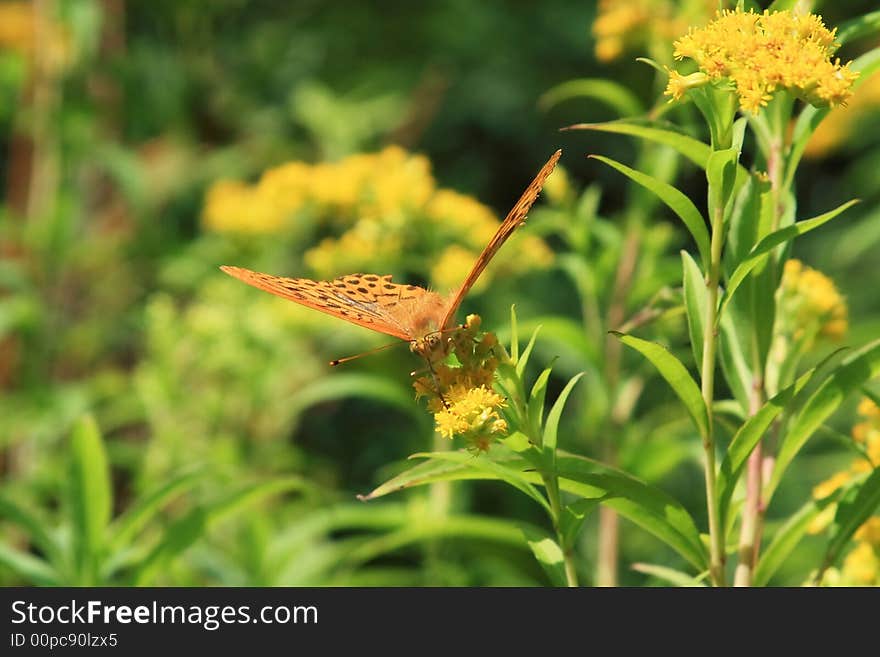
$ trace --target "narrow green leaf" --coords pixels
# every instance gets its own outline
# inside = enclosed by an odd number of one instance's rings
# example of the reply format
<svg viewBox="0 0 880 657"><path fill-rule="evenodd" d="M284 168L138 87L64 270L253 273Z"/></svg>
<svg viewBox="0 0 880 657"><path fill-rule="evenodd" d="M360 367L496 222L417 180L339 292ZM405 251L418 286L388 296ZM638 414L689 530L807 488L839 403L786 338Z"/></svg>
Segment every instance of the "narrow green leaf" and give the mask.
<svg viewBox="0 0 880 657"><path fill-rule="evenodd" d="M139 566L135 574L135 585L142 586L149 582L162 567L184 552L205 535L211 526L221 520L269 497L294 490L303 489L303 481L295 477L285 477L246 486L223 496L213 501L193 509L171 524L159 542Z"/></svg>
<svg viewBox="0 0 880 657"><path fill-rule="evenodd" d="M683 193L673 186L609 158L597 155L589 156L598 160L621 172L635 182L643 186L652 192L672 210L682 221L694 239L701 257L704 267L708 267L710 243L709 235L705 220L692 201Z"/></svg>
<svg viewBox="0 0 880 657"><path fill-rule="evenodd" d="M837 28L836 37L836 41L842 45L859 38L880 32L880 11L874 11L841 23Z"/></svg>
<svg viewBox="0 0 880 657"><path fill-rule="evenodd" d="M720 526L726 528L732 496L749 456L773 422L789 405L796 395L809 381L816 370L810 370L801 376L798 380L781 391L768 401L741 426L731 440L718 472L717 486L719 502Z"/></svg>
<svg viewBox="0 0 880 657"><path fill-rule="evenodd" d="M534 330L528 343L521 355L516 361L516 372L519 377L522 377L535 344L538 334L541 330L541 326L537 326Z"/></svg>
<svg viewBox="0 0 880 657"><path fill-rule="evenodd" d="M512 362L515 363L519 361L519 338L517 322L516 308L515 304L512 304L510 314L511 314L510 323L510 354Z"/></svg>
<svg viewBox="0 0 880 657"><path fill-rule="evenodd" d="M685 406L701 436L707 435L708 429L708 414L699 388L683 364L664 347L658 344L628 335L615 333L623 343L635 349L644 355L656 368L661 375L667 382Z"/></svg>
<svg viewBox="0 0 880 657"><path fill-rule="evenodd" d="M875 468L867 478L856 486L857 493L851 501L846 497L839 504L824 561L826 566L836 563L854 533L880 506L880 468Z"/></svg>
<svg viewBox="0 0 880 657"><path fill-rule="evenodd" d="M112 507L111 488L109 467L102 437L92 416L83 416L74 427L71 438L70 465L70 490L69 501L76 557L82 584L93 584L104 546L105 535L110 518Z"/></svg>
<svg viewBox="0 0 880 657"><path fill-rule="evenodd" d="M560 532L562 534L563 546L566 550L575 545L579 532L584 522L598 506L601 501L606 498L580 498L564 506L559 520Z"/></svg>
<svg viewBox="0 0 880 657"><path fill-rule="evenodd" d="M736 168L739 156L739 148L729 148L712 152L707 162L706 173L709 186L709 205L710 213L717 211L723 211L734 191L736 179Z"/></svg>
<svg viewBox="0 0 880 657"><path fill-rule="evenodd" d="M768 500L775 490L788 466L807 441L828 417L833 413L849 394L857 390L868 381L880 374L880 340L876 340L844 359L841 364L809 397L797 417L783 437L780 444L776 463L766 493Z"/></svg>
<svg viewBox="0 0 880 657"><path fill-rule="evenodd" d="M625 86L616 82L601 78L585 78L567 81L552 88L543 94L538 101L539 108L545 111L567 100L579 98L593 99L602 102L624 117L637 115L644 112L644 108L638 97Z"/></svg>
<svg viewBox="0 0 880 657"><path fill-rule="evenodd" d="M681 254L683 271L683 288L689 335L693 353L696 363L702 363L702 355L704 336L704 326L708 305L708 293L704 275L697 264L686 251L682 250Z"/></svg>
<svg viewBox="0 0 880 657"><path fill-rule="evenodd" d="M747 322L742 319L735 303L720 319L720 332L718 345L720 361L724 375L736 399L743 411L748 409L750 392L753 379L753 374L746 358L743 348L745 338L739 332L748 330Z"/></svg>
<svg viewBox="0 0 880 657"><path fill-rule="evenodd" d="M57 542L47 530L48 522L42 515L35 511L27 508L0 493L0 518L17 526L26 533L33 545L41 551L50 562L57 564L61 562L61 549Z"/></svg>
<svg viewBox="0 0 880 657"><path fill-rule="evenodd" d="M624 120L603 123L584 123L575 125L567 128L573 130L589 130L623 134L640 138L669 146L701 168L705 169L712 149L706 144L682 133Z"/></svg>
<svg viewBox="0 0 880 657"><path fill-rule="evenodd" d="M769 252L777 246L815 229L834 218L853 205L860 201L852 200L835 209L813 218L790 225L771 233L762 239L752 250L747 258L737 266L728 283L724 296L721 309L722 314L729 303L735 292L751 271L765 260Z"/></svg>
<svg viewBox="0 0 880 657"><path fill-rule="evenodd" d="M773 539L760 557L753 576L753 586L765 586L778 569L786 560L804 536L813 520L829 504L836 499L836 494L822 500L810 500L799 510L788 518L775 534Z"/></svg>
<svg viewBox="0 0 880 657"><path fill-rule="evenodd" d="M0 542L0 565L21 579L25 584L33 586L61 586L69 583L61 580L55 570L44 560Z"/></svg>
<svg viewBox="0 0 880 657"><path fill-rule="evenodd" d="M555 540L541 531L526 527L522 527L523 534L533 554L548 576L553 585L559 587L565 587L567 582L565 573L564 552Z"/></svg>
<svg viewBox="0 0 880 657"><path fill-rule="evenodd" d="M701 571L707 567L707 561L705 548L693 519L680 503L660 489L640 481L620 471L614 470L584 457L560 453L557 459L557 471L560 477L559 484L563 490L579 493L577 487L570 487L571 481L595 489L587 498L603 498L601 503L613 508L623 516L652 534L671 547L696 568Z"/></svg>
<svg viewBox="0 0 880 657"><path fill-rule="evenodd" d="M705 587L707 584L693 576L671 568L654 564L636 563L631 566L633 570L652 576L658 579L680 587Z"/></svg>
<svg viewBox="0 0 880 657"><path fill-rule="evenodd" d="M564 406L572 390L584 373L579 373L568 381L568 382L557 398L548 414L543 434L542 445L552 471L552 465L555 458L555 453L557 446L558 425L560 421Z"/></svg>
<svg viewBox="0 0 880 657"><path fill-rule="evenodd" d="M440 461L447 461L468 467L480 472L490 474L512 486L538 503L549 513L551 512L550 506L545 496L523 477L522 473L517 467L510 467L503 462L495 461L482 454L475 455L467 452L457 451L444 452L418 453L411 456L411 458L425 458ZM514 464L521 463L515 460Z"/></svg>
<svg viewBox="0 0 880 657"><path fill-rule="evenodd" d="M543 414L548 381L552 370L549 366L539 375L534 384L531 391L528 402L528 411L531 433L535 437L541 435L543 422Z"/></svg>
<svg viewBox="0 0 880 657"><path fill-rule="evenodd" d="M161 508L176 495L191 488L205 475L203 471L184 473L175 477L145 496L138 498L136 502L114 521L110 529L109 551L114 552L125 548L127 543L152 520Z"/></svg>

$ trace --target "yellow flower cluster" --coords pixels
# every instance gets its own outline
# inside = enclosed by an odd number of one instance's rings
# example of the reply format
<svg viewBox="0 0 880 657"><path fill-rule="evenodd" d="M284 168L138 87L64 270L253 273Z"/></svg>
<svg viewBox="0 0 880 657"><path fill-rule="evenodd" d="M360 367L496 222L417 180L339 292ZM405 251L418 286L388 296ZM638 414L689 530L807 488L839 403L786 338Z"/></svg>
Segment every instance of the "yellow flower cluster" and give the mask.
<svg viewBox="0 0 880 657"><path fill-rule="evenodd" d="M834 108L822 121L814 132L809 141L804 152L804 157L821 158L834 151L851 137L855 135L860 121L876 110L880 103L880 73L875 73L869 78L862 81L845 107Z"/></svg>
<svg viewBox="0 0 880 657"><path fill-rule="evenodd" d="M434 414L437 432L450 439L457 435L464 437L471 449L486 451L494 438L505 435L508 429L506 421L500 416L500 410L505 404L505 398L492 389L493 377L499 361L495 351L498 346L497 338L491 333L479 333L481 319L476 315L469 315L464 326L453 334L447 344L458 363L454 365L444 362L433 364L428 374L416 378L413 384L417 398L426 398L428 409Z"/></svg>
<svg viewBox="0 0 880 657"><path fill-rule="evenodd" d="M803 341L808 349L817 334L832 340L839 340L843 338L848 328L848 312L846 303L831 279L820 272L805 265L800 260L790 259L785 264L778 296L778 305L777 316L781 324L781 332L787 337L799 342Z"/></svg>
<svg viewBox="0 0 880 657"><path fill-rule="evenodd" d="M599 0L597 14L591 30L595 40L595 56L600 61L607 62L615 60L626 51L655 51L654 44L666 44L690 25L703 23L717 7L717 0Z"/></svg>
<svg viewBox="0 0 880 657"><path fill-rule="evenodd" d="M692 29L674 44L676 59L693 59L709 81L728 79L734 84L743 111L756 113L771 99L774 92L782 88L815 105L843 105L851 94L851 86L858 74L831 57L836 48L834 31L829 31L817 15L795 13L789 10L759 14L739 10L719 12L716 19L703 28ZM679 76L672 76L666 94L678 99L686 90Z"/></svg>
<svg viewBox="0 0 880 657"><path fill-rule="evenodd" d="M32 58L38 48L38 38L41 62L52 72L58 72L70 65L72 56L71 39L61 25L39 14L31 1L0 2L0 49L7 49Z"/></svg>
<svg viewBox="0 0 880 657"><path fill-rule="evenodd" d="M203 211L203 225L211 231L275 235L307 225L327 227L322 232L332 234L304 253L304 262L317 277L328 278L356 271L404 271L423 275L439 290L453 289L460 283L498 227L499 221L490 209L473 198L436 185L428 159L392 145L377 153L353 155L335 163L308 164L297 160L266 171L254 185L230 180L217 181L208 191ZM501 268L517 271L549 266L553 256L542 240L530 235L515 235L498 258ZM489 277L481 277L476 288L487 285Z"/></svg>
<svg viewBox="0 0 880 657"><path fill-rule="evenodd" d="M848 469L837 473L814 488L813 493L814 498L819 499L825 498L858 476L863 475L874 468L880 467L880 408L872 400L865 398L859 403L858 412L862 419L853 427L852 434L854 441L862 447L867 458L857 458ZM826 576L824 583L850 585L880 585L880 517L875 516L867 520L854 535L855 547L846 557L839 571L831 571ZM836 506L830 506L810 525L810 532L817 533L822 531L833 519Z"/></svg>

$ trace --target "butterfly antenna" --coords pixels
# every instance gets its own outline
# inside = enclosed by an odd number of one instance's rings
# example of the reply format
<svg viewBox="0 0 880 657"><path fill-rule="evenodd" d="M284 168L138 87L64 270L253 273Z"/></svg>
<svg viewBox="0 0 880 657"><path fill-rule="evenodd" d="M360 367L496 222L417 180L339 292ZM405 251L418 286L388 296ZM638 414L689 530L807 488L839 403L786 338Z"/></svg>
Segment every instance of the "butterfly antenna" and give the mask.
<svg viewBox="0 0 880 657"><path fill-rule="evenodd" d="M397 340L396 342L380 346L361 353L337 359L331 360L329 363L330 366L334 367L346 362L347 362L385 350L403 343Z"/></svg>

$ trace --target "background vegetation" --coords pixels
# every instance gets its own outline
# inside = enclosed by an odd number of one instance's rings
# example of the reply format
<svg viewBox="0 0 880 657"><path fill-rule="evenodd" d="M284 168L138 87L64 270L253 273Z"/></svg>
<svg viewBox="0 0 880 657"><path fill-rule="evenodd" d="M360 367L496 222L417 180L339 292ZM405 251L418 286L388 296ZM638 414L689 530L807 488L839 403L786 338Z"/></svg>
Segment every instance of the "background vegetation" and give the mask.
<svg viewBox="0 0 880 657"><path fill-rule="evenodd" d="M530 219L464 304L507 343L511 304L516 303L522 337L542 325L526 379L555 363L547 385L548 406L577 372L587 372L568 401L559 434L560 447L617 465L674 496L705 526L700 446L673 395L638 354L622 350L605 332L631 322L679 353L688 352L688 328L682 311L680 250L693 245L667 208L585 153L597 153L650 170L699 199L705 198L705 174L667 149L645 149L620 134L557 131L562 126L642 114L657 103L665 81L633 58L643 54L671 64L671 41L683 32L657 33L658 16L709 16L704 3L632 2L643 12L617 53L600 30L595 2L341 2L39 0L0 3L0 526L0 584L279 585L545 585L550 581L533 557L522 531L547 526L539 506L495 481L436 485L364 503L355 499L406 468L408 454L448 446L434 436L432 417L413 398L409 373L420 365L403 345L331 370L327 361L385 343L382 338L246 287L218 272L218 264L235 264L280 274L321 277L368 270L442 288L455 284L534 173L558 146L566 154ZM819 332L801 366L813 365L839 347L864 344L880 335L880 303L873 283L880 250L877 173L880 162L880 79L864 85L845 115L826 119L797 178L798 216L812 217L857 196L863 201L844 218L795 242L794 256L830 277L846 306L846 330ZM613 545L602 546L599 513L589 517L574 546L581 583L663 584L656 570L630 568L643 561L681 569L682 559L641 528L623 521ZM853 395L796 460L767 515L769 529L785 521L830 475L850 468L858 395ZM775 573L771 584L800 585L822 559L824 539L808 535ZM817 7L830 27L874 9L872 1L846 0ZM846 61L877 45L875 31L840 51ZM705 139L685 107L680 122Z"/></svg>

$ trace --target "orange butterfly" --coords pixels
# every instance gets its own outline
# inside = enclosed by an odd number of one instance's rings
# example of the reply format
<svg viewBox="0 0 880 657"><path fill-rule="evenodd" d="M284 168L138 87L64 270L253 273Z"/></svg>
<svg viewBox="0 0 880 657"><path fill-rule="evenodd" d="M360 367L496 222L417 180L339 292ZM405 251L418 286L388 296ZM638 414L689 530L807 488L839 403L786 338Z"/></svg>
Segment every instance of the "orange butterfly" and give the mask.
<svg viewBox="0 0 880 657"><path fill-rule="evenodd" d="M344 320L410 342L412 350L430 360L429 355L439 341L439 335L451 328L456 313L464 297L503 244L524 221L539 192L561 156L561 150L557 150L540 171L511 210L477 260L462 284L454 293L445 296L418 286L393 283L391 275L353 274L342 276L329 281L319 281L303 278L280 277L233 266L220 266L222 271L254 287Z"/></svg>

